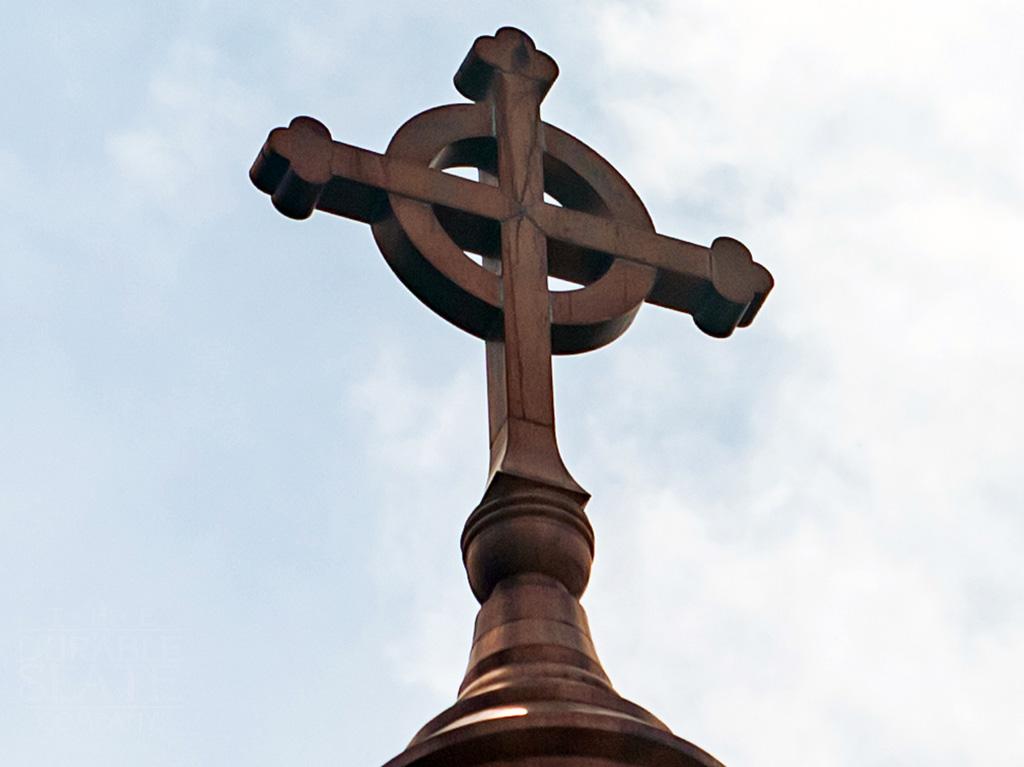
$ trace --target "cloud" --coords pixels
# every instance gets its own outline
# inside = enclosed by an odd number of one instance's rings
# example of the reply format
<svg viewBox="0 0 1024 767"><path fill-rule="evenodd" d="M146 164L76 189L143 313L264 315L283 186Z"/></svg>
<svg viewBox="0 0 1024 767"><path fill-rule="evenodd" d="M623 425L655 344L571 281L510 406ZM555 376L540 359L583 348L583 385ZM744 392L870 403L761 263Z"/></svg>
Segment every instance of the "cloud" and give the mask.
<svg viewBox="0 0 1024 767"><path fill-rule="evenodd" d="M627 505L602 534L616 542L609 574L594 581L594 607L597 641L611 644L612 676L653 694L656 712L729 763L986 763L1024 754L1007 713L1024 706L1024 668L1009 659L1024 633L1019 600L1024 581L1016 554L1024 540L1016 457L1024 413L1012 404L1024 374L1010 296L1024 288L1024 266L1005 247L1024 236L1020 183L1008 181L1020 137L1003 127L1020 123L1021 102L1005 98L1003 70L1014 65L1000 12L918 14L913 4L846 11L794 5L765 14L753 6L725 13L706 5L649 5L642 11L613 2L598 19L606 70L618 72L608 111L633 152L631 181L652 199L660 229L674 233L696 217L732 226L776 274L779 286L751 335L782 353L753 360L750 391L737 392L720 369L700 369L710 352L645 377L642 398L671 403L690 370L725 386L697 385L695 408L733 407L747 413L749 428L737 453L716 449L727 422L644 420L624 432L643 446L626 452L589 422L586 443L594 465L617 464L606 503ZM636 377L619 369L614 388L636 390ZM634 355L649 360L665 353L650 341ZM597 410L623 407L602 387ZM646 625L640 636L619 627ZM691 460L708 448L713 460Z"/></svg>
<svg viewBox="0 0 1024 767"><path fill-rule="evenodd" d="M267 104L231 74L224 56L217 49L183 37L168 47L166 57L149 80L146 98L129 124L110 129L105 148L119 173L118 191L124 203L135 207L159 205L167 217L195 222L217 220L229 211L238 195L238 164L242 157L257 152L243 141L254 125L267 124Z"/></svg>
<svg viewBox="0 0 1024 767"><path fill-rule="evenodd" d="M402 343L378 337L374 344L378 349L377 358L364 377L354 381L349 396L350 406L365 423L362 442L369 471L379 479L380 494L373 500L372 547L377 594L393 606L393 620L400 629L388 632L385 653L394 682L428 691L437 703L447 705L457 688L468 654L475 603L469 592L458 555L458 538L462 525L482 491L486 460L486 425L482 383L483 363L437 379L412 367Z"/></svg>

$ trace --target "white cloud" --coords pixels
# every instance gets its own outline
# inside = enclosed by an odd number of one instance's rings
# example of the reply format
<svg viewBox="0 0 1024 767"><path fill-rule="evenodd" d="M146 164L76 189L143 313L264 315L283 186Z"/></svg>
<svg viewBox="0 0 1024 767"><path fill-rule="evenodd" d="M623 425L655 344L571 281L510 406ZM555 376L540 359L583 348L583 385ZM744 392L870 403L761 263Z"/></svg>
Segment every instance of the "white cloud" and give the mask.
<svg viewBox="0 0 1024 767"><path fill-rule="evenodd" d="M1024 411L1013 404L1024 377L1013 299L1024 287L1024 266L1011 252L1024 233L1019 165L1021 102L1008 92L1006 71L1020 71L1021 54L1006 44L1024 26L994 5L990 13L914 7L730 6L654 4L639 14L624 4L609 4L599 22L608 70L620 72L609 110L635 153L633 182L643 193L654 188L654 209L678 197L734 225L779 280L754 333L785 355L749 373L765 391L752 411L753 428L737 462L667 462L665 445L718 439L693 423L638 427L639 448L623 454L593 429L583 441L600 454L594 465L617 462L611 504L627 504L633 513L613 515L613 562L590 596L603 618L597 640L610 643L614 678L653 695L656 712L730 763L786 764L1007 763L1024 755L1011 713L1024 708L1024 665L1012 659L1024 636L1020 600L1024 578L1016 553L1024 542L1017 476ZM648 380L641 397L671 403L687 370L681 364ZM736 181L717 197L700 184L724 173ZM655 216L669 234L686 224L682 215ZM698 389L705 407L723 399L711 383ZM638 388L633 376L619 373L616 388ZM641 636L624 636L618 626L647 626ZM722 369L697 373L723 383ZM650 343L637 356L665 354ZM717 499L700 488L724 489Z"/></svg>
<svg viewBox="0 0 1024 767"><path fill-rule="evenodd" d="M215 220L229 212L238 193L238 160L256 152L244 140L256 125L267 123L265 101L227 72L226 62L216 49L184 38L169 46L166 59L150 80L147 95L133 124L113 128L107 136L106 149L120 174L120 196L131 207L159 205L171 218L187 218L190 222Z"/></svg>
<svg viewBox="0 0 1024 767"><path fill-rule="evenodd" d="M438 702L451 700L460 680L468 652L475 603L469 593L458 556L458 535L481 490L485 464L486 426L482 383L474 378L482 373L483 362L442 377L441 383L430 383L424 372L412 369L400 343L377 339L378 355L373 367L353 385L350 394L351 407L367 422L363 443L371 473L380 479L379 494L373 505L373 549L378 593L388 600L394 600L394 620L403 628L390 632L384 651L395 682L425 688Z"/></svg>

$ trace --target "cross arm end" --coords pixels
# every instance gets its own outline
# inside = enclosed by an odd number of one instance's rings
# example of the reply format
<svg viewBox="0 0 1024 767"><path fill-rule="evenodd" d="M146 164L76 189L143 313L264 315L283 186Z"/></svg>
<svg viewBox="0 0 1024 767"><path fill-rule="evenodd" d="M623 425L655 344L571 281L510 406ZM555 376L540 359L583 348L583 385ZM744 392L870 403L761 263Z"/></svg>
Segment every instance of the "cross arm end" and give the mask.
<svg viewBox="0 0 1024 767"><path fill-rule="evenodd" d="M250 179L257 188L271 196L275 207L283 214L294 219L308 218L312 213L323 189L330 180L331 134L321 122L309 117L301 116L293 119L287 128L275 128L269 135L249 172Z"/></svg>
<svg viewBox="0 0 1024 767"><path fill-rule="evenodd" d="M722 338L728 337L736 328L749 326L763 304L774 283L773 277L765 267L754 261L750 252L740 241L727 237L719 237L714 240L709 250L710 270L709 290L693 310L694 321L701 330L711 336Z"/></svg>

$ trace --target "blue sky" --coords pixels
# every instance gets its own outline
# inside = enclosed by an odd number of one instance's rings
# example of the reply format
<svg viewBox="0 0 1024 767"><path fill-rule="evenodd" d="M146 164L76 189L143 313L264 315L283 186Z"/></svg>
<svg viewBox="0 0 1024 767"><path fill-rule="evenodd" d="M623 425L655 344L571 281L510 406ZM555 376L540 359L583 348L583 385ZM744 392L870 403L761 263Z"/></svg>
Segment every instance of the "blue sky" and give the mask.
<svg viewBox="0 0 1024 767"><path fill-rule="evenodd" d="M268 131L300 113L318 117L339 140L382 151L395 129L419 110L460 100L450 81L473 39L508 23L524 28L562 67L543 116L601 151L639 191L661 232L704 243L723 233L744 240L778 283L755 326L722 343L701 335L688 318L648 306L622 340L594 354L555 361L559 437L568 466L589 491L598 552L586 605L603 662L619 690L730 765L1016 764L1024 760L1018 713L1024 709L1024 496L1020 481L1024 357L1019 336L1024 228L1024 14L1011 3L819 3L599 2L582 3L311 3L24 4L7 13L0 198L0 754L12 766L382 764L454 696L466 662L475 608L457 554L461 524L483 491L486 439L482 345L429 313L391 275L365 226L319 214L300 224L279 216L245 176Z"/></svg>

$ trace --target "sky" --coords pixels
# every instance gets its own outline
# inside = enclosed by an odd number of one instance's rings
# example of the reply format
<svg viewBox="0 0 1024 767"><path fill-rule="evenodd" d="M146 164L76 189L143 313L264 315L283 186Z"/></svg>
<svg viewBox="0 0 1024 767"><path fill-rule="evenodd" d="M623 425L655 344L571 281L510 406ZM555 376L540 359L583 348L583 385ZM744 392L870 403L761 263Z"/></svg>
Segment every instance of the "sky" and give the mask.
<svg viewBox="0 0 1024 767"><path fill-rule="evenodd" d="M1024 289L1024 13L1016 3L824 2L331 3L23 3L5 12L0 194L0 755L10 767L384 764L430 718L452 702L466 665L475 608L461 565L458 534L483 489L487 458L483 345L434 316L393 278L364 225L321 214L301 223L282 218L246 176L268 130L309 113L343 141L382 152L395 129L424 108L461 101L450 80L475 37L515 24L558 61L562 72L543 105L543 117L599 150L640 192L660 232L706 244L719 235L738 237L775 276L776 287L753 326L722 342L702 335L687 316L647 306L624 337L602 351L554 361L559 438L567 465L588 491L598 550L586 605L598 651L616 688L731 767L1024 764L1024 492L1020 478L1024 377L1019 305Z"/></svg>

